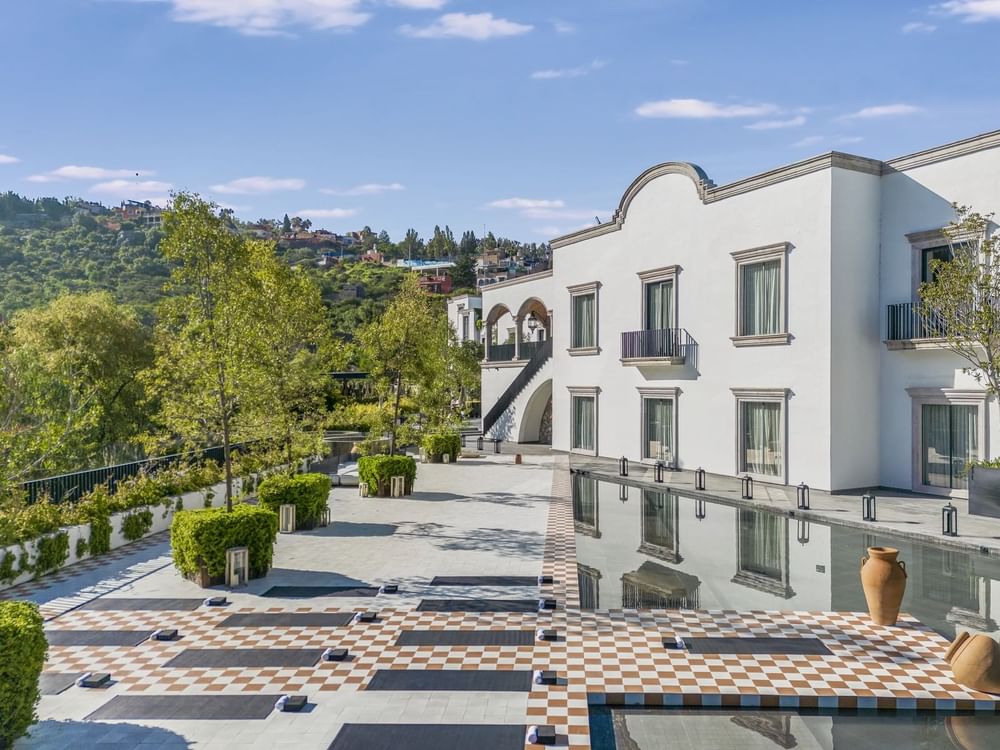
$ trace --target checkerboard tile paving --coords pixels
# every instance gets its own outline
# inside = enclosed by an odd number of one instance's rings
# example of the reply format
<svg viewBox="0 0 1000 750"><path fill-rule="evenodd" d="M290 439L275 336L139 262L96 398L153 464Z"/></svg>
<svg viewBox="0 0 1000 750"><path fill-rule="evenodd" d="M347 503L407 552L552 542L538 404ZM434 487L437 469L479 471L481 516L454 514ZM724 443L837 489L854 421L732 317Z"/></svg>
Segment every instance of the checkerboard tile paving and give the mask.
<svg viewBox="0 0 1000 750"><path fill-rule="evenodd" d="M376 624L353 623L342 628L230 628L218 626L231 613L257 611L345 611L350 604L324 609L322 601L311 606L202 608L189 612L103 612L72 609L49 623L49 627L71 629L133 629L178 628L182 638L174 642L148 641L133 648L50 648L46 672L110 671L128 693L217 694L364 690L376 669L550 669L560 674L560 685L534 685L528 696L526 724L553 724L564 747L589 748L588 705L631 705L1000 710L1000 698L964 689L953 682L943 657L948 641L907 615L893 629L872 625L864 613L580 610L570 480L565 459L556 457L542 571L555 581L540 588L539 597L558 599L559 608L553 612L527 613L416 612L410 604L381 609ZM351 660L300 668L228 669L168 669L162 665L186 648L266 648L347 647ZM830 649L831 655L710 655L665 649L662 640L669 637L818 637ZM396 646L398 635L406 629L530 629L556 629L560 640L524 646Z"/></svg>

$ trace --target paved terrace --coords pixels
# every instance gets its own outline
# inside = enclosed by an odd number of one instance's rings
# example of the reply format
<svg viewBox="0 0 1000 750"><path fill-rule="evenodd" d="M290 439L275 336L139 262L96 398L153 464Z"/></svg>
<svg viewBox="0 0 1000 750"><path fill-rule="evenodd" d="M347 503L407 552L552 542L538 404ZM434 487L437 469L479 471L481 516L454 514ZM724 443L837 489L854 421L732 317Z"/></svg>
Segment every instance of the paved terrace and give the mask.
<svg viewBox="0 0 1000 750"><path fill-rule="evenodd" d="M43 603L53 640L77 630L101 635L176 626L182 638L171 643L146 640L127 646L51 646L45 672L52 681L90 671L111 671L115 683L105 690L70 687L42 698L39 725L16 748L149 747L341 749L337 741L359 725L416 724L500 725L516 728L514 744L479 742L477 749L522 747L523 728L530 724L554 724L560 746L589 747L588 704L975 709L994 712L1000 700L956 686L942 657L948 642L909 617L893 628L875 627L862 614L705 611L580 611L567 458L526 455L523 466L504 454L465 460L456 465L420 466L416 494L406 499L362 499L346 487L332 491L332 525L314 531L279 536L274 569L268 577L229 594L230 606L155 611L156 600L200 599L206 593L175 574L164 536L131 546L122 554L79 566L15 594ZM525 670L556 669L558 685L524 685L520 691L374 690L385 670ZM819 638L824 653L720 656L666 650L664 636L740 638L754 636ZM475 646L397 644L403 631L531 631L548 626L560 633L557 642ZM542 595L559 600L556 612L421 612L420 601L447 597L533 600ZM252 647L312 654L301 666L207 666L197 654L187 665L167 663L190 649L216 649L230 657ZM146 696L188 697L194 700L168 718L109 718L112 700ZM373 586L399 583L399 594L281 599L263 596L272 586ZM226 623L233 615L317 615L332 617L360 610L378 610L378 622L312 625ZM552 575L555 585L445 587L429 585L435 575ZM241 707L263 700L261 718L190 718L220 696L237 696ZM307 695L310 706L300 714L271 712L271 700L284 693ZM318 651L329 646L349 647L353 658L344 662L318 662Z"/></svg>

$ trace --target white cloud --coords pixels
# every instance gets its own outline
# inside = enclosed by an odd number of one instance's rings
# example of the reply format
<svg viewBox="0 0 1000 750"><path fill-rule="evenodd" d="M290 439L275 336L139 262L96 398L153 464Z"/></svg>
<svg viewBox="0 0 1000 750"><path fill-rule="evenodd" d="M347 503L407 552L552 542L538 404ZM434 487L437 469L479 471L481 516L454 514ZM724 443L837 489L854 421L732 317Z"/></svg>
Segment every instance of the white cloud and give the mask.
<svg viewBox="0 0 1000 750"><path fill-rule="evenodd" d="M931 33L937 30L937 26L928 23L917 21L905 23L900 30L905 34L922 33Z"/></svg>
<svg viewBox="0 0 1000 750"><path fill-rule="evenodd" d="M90 188L90 192L117 195L144 196L155 195L160 196L169 192L172 188L172 184L167 182L153 180L135 181L124 179L117 179L95 184Z"/></svg>
<svg viewBox="0 0 1000 750"><path fill-rule="evenodd" d="M796 141L792 145L793 148L802 148L812 146L821 143L825 140L825 137L820 135L813 135L804 137Z"/></svg>
<svg viewBox="0 0 1000 750"><path fill-rule="evenodd" d="M835 143L840 144L854 144L862 142L865 139L861 136L840 136L835 139Z"/></svg>
<svg viewBox="0 0 1000 750"><path fill-rule="evenodd" d="M286 33L288 27L303 27L319 30L349 30L364 24L370 19L371 14L359 11L363 0L152 0L167 3L171 6L173 19L179 22L204 24L231 29L250 36L268 36ZM150 0L131 0L135 2L147 2Z"/></svg>
<svg viewBox="0 0 1000 750"><path fill-rule="evenodd" d="M670 99L643 103L635 111L640 117L655 118L704 119L750 117L760 116L773 113L778 109L772 104L723 104L697 99Z"/></svg>
<svg viewBox="0 0 1000 750"><path fill-rule="evenodd" d="M0 154L0 164L12 164L20 162L20 159L11 155L4 154Z"/></svg>
<svg viewBox="0 0 1000 750"><path fill-rule="evenodd" d="M387 0L388 4L405 8L421 10L437 10L445 6L448 0Z"/></svg>
<svg viewBox="0 0 1000 750"><path fill-rule="evenodd" d="M806 119L803 115L798 115L788 119L766 120L759 121L745 126L747 129L756 130L766 130L792 128L801 126L806 123Z"/></svg>
<svg viewBox="0 0 1000 750"><path fill-rule="evenodd" d="M547 80L582 77L605 67L606 63L601 60L594 60L588 65L571 68L551 69L547 69L536 71L531 74L531 78L537 80Z"/></svg>
<svg viewBox="0 0 1000 750"><path fill-rule="evenodd" d="M822 135L812 135L800 139L792 144L792 148L800 148L814 146L829 140L832 144L837 145L855 144L863 141L865 139L860 136L837 136L830 139Z"/></svg>
<svg viewBox="0 0 1000 750"><path fill-rule="evenodd" d="M945 14L959 17L963 22L980 22L994 20L1000 20L1000 0L951 0L934 6L934 10Z"/></svg>
<svg viewBox="0 0 1000 750"><path fill-rule="evenodd" d="M339 189L325 188L320 190L321 193L338 196L354 196L375 195L387 192L396 192L405 190L405 186L397 182L391 183L368 183L345 189Z"/></svg>
<svg viewBox="0 0 1000 750"><path fill-rule="evenodd" d="M595 210L557 209L542 208L529 208L520 212L525 218L551 220L579 221L590 220L606 212Z"/></svg>
<svg viewBox="0 0 1000 750"><path fill-rule="evenodd" d="M56 181L58 179L49 175L41 174L31 175L32 176L27 177L27 181L35 183L48 183Z"/></svg>
<svg viewBox="0 0 1000 750"><path fill-rule="evenodd" d="M842 119L871 119L892 116L898 116L919 113L922 109L916 106L902 103L882 105L867 107L856 112L844 115Z"/></svg>
<svg viewBox="0 0 1000 750"><path fill-rule="evenodd" d="M234 180L211 186L212 191L225 194L259 194L282 191L302 190L306 185L305 181L299 178L277 178L261 176L254 176Z"/></svg>
<svg viewBox="0 0 1000 750"><path fill-rule="evenodd" d="M570 22L557 19L552 21L553 30L558 34L574 34L577 30L577 26Z"/></svg>
<svg viewBox="0 0 1000 750"><path fill-rule="evenodd" d="M423 27L417 27L406 25L399 27L402 34L418 38L461 38L482 41L493 38L515 36L527 33L533 30L533 26L494 17L492 13L467 14L463 13L449 13L443 15L430 25Z"/></svg>
<svg viewBox="0 0 1000 750"><path fill-rule="evenodd" d="M504 199L496 200L488 204L488 207L495 208L524 210L529 209L556 209L565 207L565 202L562 200L534 199L516 197Z"/></svg>
<svg viewBox="0 0 1000 750"><path fill-rule="evenodd" d="M29 176L28 181L39 183L45 183L63 180L109 180L122 178L147 177L155 175L155 171L147 170L123 169L113 169L91 166L65 165L47 173Z"/></svg>
<svg viewBox="0 0 1000 750"><path fill-rule="evenodd" d="M675 58L669 60L670 64L677 66L685 66L689 64L689 61L684 59Z"/></svg>
<svg viewBox="0 0 1000 750"><path fill-rule="evenodd" d="M334 219L347 218L354 216L358 213L358 209L350 208L333 208L329 209L303 209L294 214L303 217Z"/></svg>

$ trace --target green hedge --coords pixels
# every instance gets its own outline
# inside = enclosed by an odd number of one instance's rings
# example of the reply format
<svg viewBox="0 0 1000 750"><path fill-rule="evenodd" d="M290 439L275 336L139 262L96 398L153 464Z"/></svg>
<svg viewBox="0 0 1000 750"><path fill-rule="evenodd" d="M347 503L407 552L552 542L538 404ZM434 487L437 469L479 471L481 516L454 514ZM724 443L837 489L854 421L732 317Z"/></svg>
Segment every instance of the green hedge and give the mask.
<svg viewBox="0 0 1000 750"><path fill-rule="evenodd" d="M296 529L310 529L315 527L327 507L330 488L330 479L326 474L311 473L296 475L279 474L271 476L262 481L258 488L258 498L263 505L276 512L281 505L292 504L296 505Z"/></svg>
<svg viewBox="0 0 1000 750"><path fill-rule="evenodd" d="M175 567L187 577L200 577L204 585L209 585L205 579L218 580L225 576L225 552L230 547L248 546L251 579L265 576L272 564L274 546L279 524L277 514L266 507L238 504L229 512L224 508L186 510L176 513L171 523L171 546Z"/></svg>
<svg viewBox="0 0 1000 750"><path fill-rule="evenodd" d="M11 745L36 721L35 708L40 697L38 686L39 678L46 658L47 646L42 619L36 604L20 601L0 601L0 697L0 747Z"/></svg>
<svg viewBox="0 0 1000 750"><path fill-rule="evenodd" d="M121 531L126 541L135 541L143 537L151 529L153 520L153 513L148 508L131 511L122 517Z"/></svg>
<svg viewBox="0 0 1000 750"><path fill-rule="evenodd" d="M458 433L434 433L426 435L423 439L422 446L428 460L434 463L441 463L443 455L448 454L452 462L457 461L461 448L461 439Z"/></svg>
<svg viewBox="0 0 1000 750"><path fill-rule="evenodd" d="M358 461L359 480L367 484L371 494L384 497L389 496L391 488L391 477L401 475L405 477L405 494L410 494L413 490L417 469L416 462L412 457L393 455L362 456Z"/></svg>

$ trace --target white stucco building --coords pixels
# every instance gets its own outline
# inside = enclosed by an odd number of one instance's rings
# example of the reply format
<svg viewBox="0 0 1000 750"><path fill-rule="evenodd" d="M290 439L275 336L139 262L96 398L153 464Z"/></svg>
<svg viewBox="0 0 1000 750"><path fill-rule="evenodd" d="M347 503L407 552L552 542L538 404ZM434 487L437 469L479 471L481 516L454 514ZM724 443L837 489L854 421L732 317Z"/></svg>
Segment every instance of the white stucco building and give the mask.
<svg viewBox="0 0 1000 750"><path fill-rule="evenodd" d="M554 240L552 271L496 284L482 290L486 356L482 372L485 433L521 442L548 440L558 450L655 461L727 475L749 474L757 480L835 490L882 486L962 496L966 485L960 471L970 457L992 457L990 437L998 422L982 387L962 372L964 363L927 336L911 307L930 258L949 253L943 229L954 216L953 202L987 213L1000 209L1000 130L886 162L833 152L717 187L698 166L671 161L648 169L628 187L611 221Z"/></svg>
<svg viewBox="0 0 1000 750"><path fill-rule="evenodd" d="M463 343L467 341L478 343L482 342L482 333L478 323L482 320L482 297L475 295L464 294L452 297L448 300L447 307L449 321L455 333L456 338L459 343Z"/></svg>

